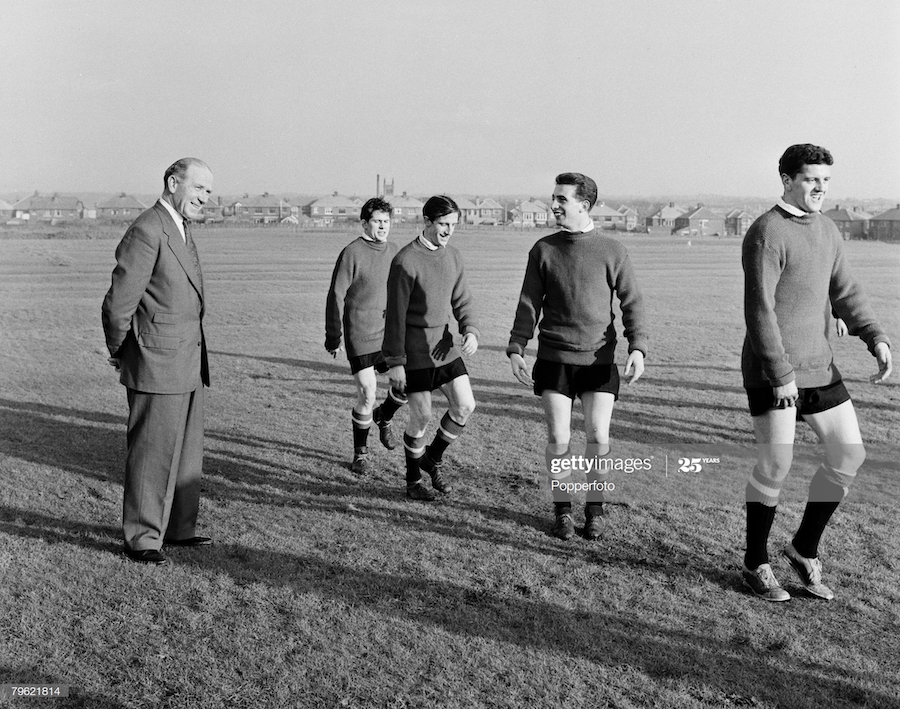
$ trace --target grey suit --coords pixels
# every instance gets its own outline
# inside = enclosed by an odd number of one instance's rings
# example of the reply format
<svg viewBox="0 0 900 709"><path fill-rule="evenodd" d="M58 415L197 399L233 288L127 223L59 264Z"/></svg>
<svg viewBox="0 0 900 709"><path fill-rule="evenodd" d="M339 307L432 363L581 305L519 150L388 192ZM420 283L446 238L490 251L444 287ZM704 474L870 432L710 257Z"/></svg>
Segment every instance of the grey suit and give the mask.
<svg viewBox="0 0 900 709"><path fill-rule="evenodd" d="M123 513L123 531L127 550L159 549L164 539L181 540L194 536L199 502L199 486L203 454L204 385L209 385L208 361L202 319L205 311L202 278L198 261L191 255L192 242L185 243L169 211L160 202L140 215L129 228L116 250L117 264L101 310L107 346L112 356L119 359L121 383L127 387L129 410Z"/></svg>

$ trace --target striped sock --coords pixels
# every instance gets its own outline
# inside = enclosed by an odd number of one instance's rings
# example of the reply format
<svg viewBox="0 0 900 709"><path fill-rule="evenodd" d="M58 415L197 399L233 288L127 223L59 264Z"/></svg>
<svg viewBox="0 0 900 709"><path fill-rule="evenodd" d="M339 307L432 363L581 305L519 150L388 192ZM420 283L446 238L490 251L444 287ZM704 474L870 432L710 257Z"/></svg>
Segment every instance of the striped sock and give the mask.
<svg viewBox="0 0 900 709"><path fill-rule="evenodd" d="M393 416L402 406L406 404L408 400L406 396L392 387L391 387L384 401L380 406L380 414L381 420L387 422L391 420Z"/></svg>
<svg viewBox="0 0 900 709"><path fill-rule="evenodd" d="M428 456L434 462L441 462L443 453L446 449L465 429L465 424L461 424L452 419L448 410L443 416L440 422L438 430L433 441L428 447Z"/></svg>
<svg viewBox="0 0 900 709"><path fill-rule="evenodd" d="M816 558L818 554L818 546L824 531L834 512L847 493L849 485L855 477L855 472L850 474L836 470L824 463L817 471L810 484L809 497L801 523L792 541L793 545L799 554L808 558Z"/></svg>
<svg viewBox="0 0 900 709"><path fill-rule="evenodd" d="M419 465L420 460L425 451L424 437L418 437L414 438L405 432L403 437L406 465L406 481L408 486L417 483L421 479L421 475Z"/></svg>
<svg viewBox="0 0 900 709"><path fill-rule="evenodd" d="M352 418L353 438L354 449L357 453L362 449L366 448L369 431L372 424L372 414L359 414L353 409L351 413Z"/></svg>

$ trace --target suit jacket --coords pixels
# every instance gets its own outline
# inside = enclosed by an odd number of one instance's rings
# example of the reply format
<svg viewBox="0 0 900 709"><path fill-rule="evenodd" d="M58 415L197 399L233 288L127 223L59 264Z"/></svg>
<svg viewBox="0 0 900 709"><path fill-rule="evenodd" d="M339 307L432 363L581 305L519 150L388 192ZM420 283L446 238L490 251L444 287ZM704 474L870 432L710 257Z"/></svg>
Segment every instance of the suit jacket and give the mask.
<svg viewBox="0 0 900 709"><path fill-rule="evenodd" d="M209 385L208 359L202 323L204 308L202 276L195 267L190 251L170 214L163 205L157 203L138 217L128 229L116 250L117 264L112 274L112 284L103 302L102 317L107 347L112 355L120 360L120 382L128 388L148 393L171 394L192 392L202 384Z"/></svg>

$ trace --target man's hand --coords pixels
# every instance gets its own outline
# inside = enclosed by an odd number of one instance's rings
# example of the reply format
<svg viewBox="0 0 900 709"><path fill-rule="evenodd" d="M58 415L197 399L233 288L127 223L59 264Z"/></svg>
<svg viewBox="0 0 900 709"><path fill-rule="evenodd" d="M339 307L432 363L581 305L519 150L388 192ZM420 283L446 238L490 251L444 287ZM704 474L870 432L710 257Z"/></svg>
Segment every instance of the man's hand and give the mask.
<svg viewBox="0 0 900 709"><path fill-rule="evenodd" d="M344 349L342 345L338 345L338 347L334 349L329 349L328 351L330 355L334 358L337 358L339 354L343 353Z"/></svg>
<svg viewBox="0 0 900 709"><path fill-rule="evenodd" d="M406 392L406 376L405 367L402 365L396 365L388 370L389 383L399 392L404 393Z"/></svg>
<svg viewBox="0 0 900 709"><path fill-rule="evenodd" d="M109 357L108 362L117 372L121 371L120 367L121 367L119 358L113 357Z"/></svg>
<svg viewBox="0 0 900 709"><path fill-rule="evenodd" d="M476 337L473 333L469 333L464 336L460 349L463 355L469 356L475 354L478 348L478 342Z"/></svg>
<svg viewBox="0 0 900 709"><path fill-rule="evenodd" d="M874 349L876 359L878 363L879 369L878 373L870 377L870 382L877 384L887 379L892 370L892 359L890 349L885 341L876 345Z"/></svg>
<svg viewBox="0 0 900 709"><path fill-rule="evenodd" d="M775 408L786 408L795 406L799 395L795 380L781 386L773 387L774 401Z"/></svg>
<svg viewBox="0 0 900 709"><path fill-rule="evenodd" d="M835 330L838 337L841 338L848 334L848 328L845 322L841 318L837 318L835 322Z"/></svg>
<svg viewBox="0 0 900 709"><path fill-rule="evenodd" d="M528 368L523 357L518 354L514 353L509 356L513 376L522 384L528 386L533 386L534 383L532 378L529 373Z"/></svg>
<svg viewBox="0 0 900 709"><path fill-rule="evenodd" d="M633 371L631 378L627 382L628 385L635 383L642 375L644 371L644 355L642 351L638 350L634 350L629 353L626 363L624 373L626 377Z"/></svg>

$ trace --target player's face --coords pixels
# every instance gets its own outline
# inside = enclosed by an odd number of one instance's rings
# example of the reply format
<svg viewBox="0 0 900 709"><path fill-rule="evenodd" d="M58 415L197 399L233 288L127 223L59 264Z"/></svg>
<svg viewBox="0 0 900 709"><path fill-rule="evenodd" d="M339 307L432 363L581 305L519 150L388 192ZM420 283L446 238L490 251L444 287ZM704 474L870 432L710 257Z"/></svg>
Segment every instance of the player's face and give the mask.
<svg viewBox="0 0 900 709"><path fill-rule="evenodd" d="M459 214L455 212L450 214L439 217L434 221L425 218L425 237L437 246L445 247L453 233L458 222Z"/></svg>
<svg viewBox="0 0 900 709"><path fill-rule="evenodd" d="M793 179L785 174L781 175L784 188L784 201L806 212L820 212L822 208L830 179L830 166L823 164L815 164L811 165L804 165Z"/></svg>
<svg viewBox="0 0 900 709"><path fill-rule="evenodd" d="M210 197L212 190L212 173L206 168L197 164L191 164L187 169L183 178L178 178L174 175L169 177L168 189L172 194L172 203L176 211L186 218L193 220L199 217L203 207Z"/></svg>
<svg viewBox="0 0 900 709"><path fill-rule="evenodd" d="M367 236L372 239L379 242L385 242L389 234L391 223L391 216L387 212L376 210L368 221L361 220L362 228Z"/></svg>
<svg viewBox="0 0 900 709"><path fill-rule="evenodd" d="M557 223L561 227L567 229L577 229L583 225L588 208L588 202L584 200L579 200L576 196L577 185L556 185L552 195L551 208Z"/></svg>

